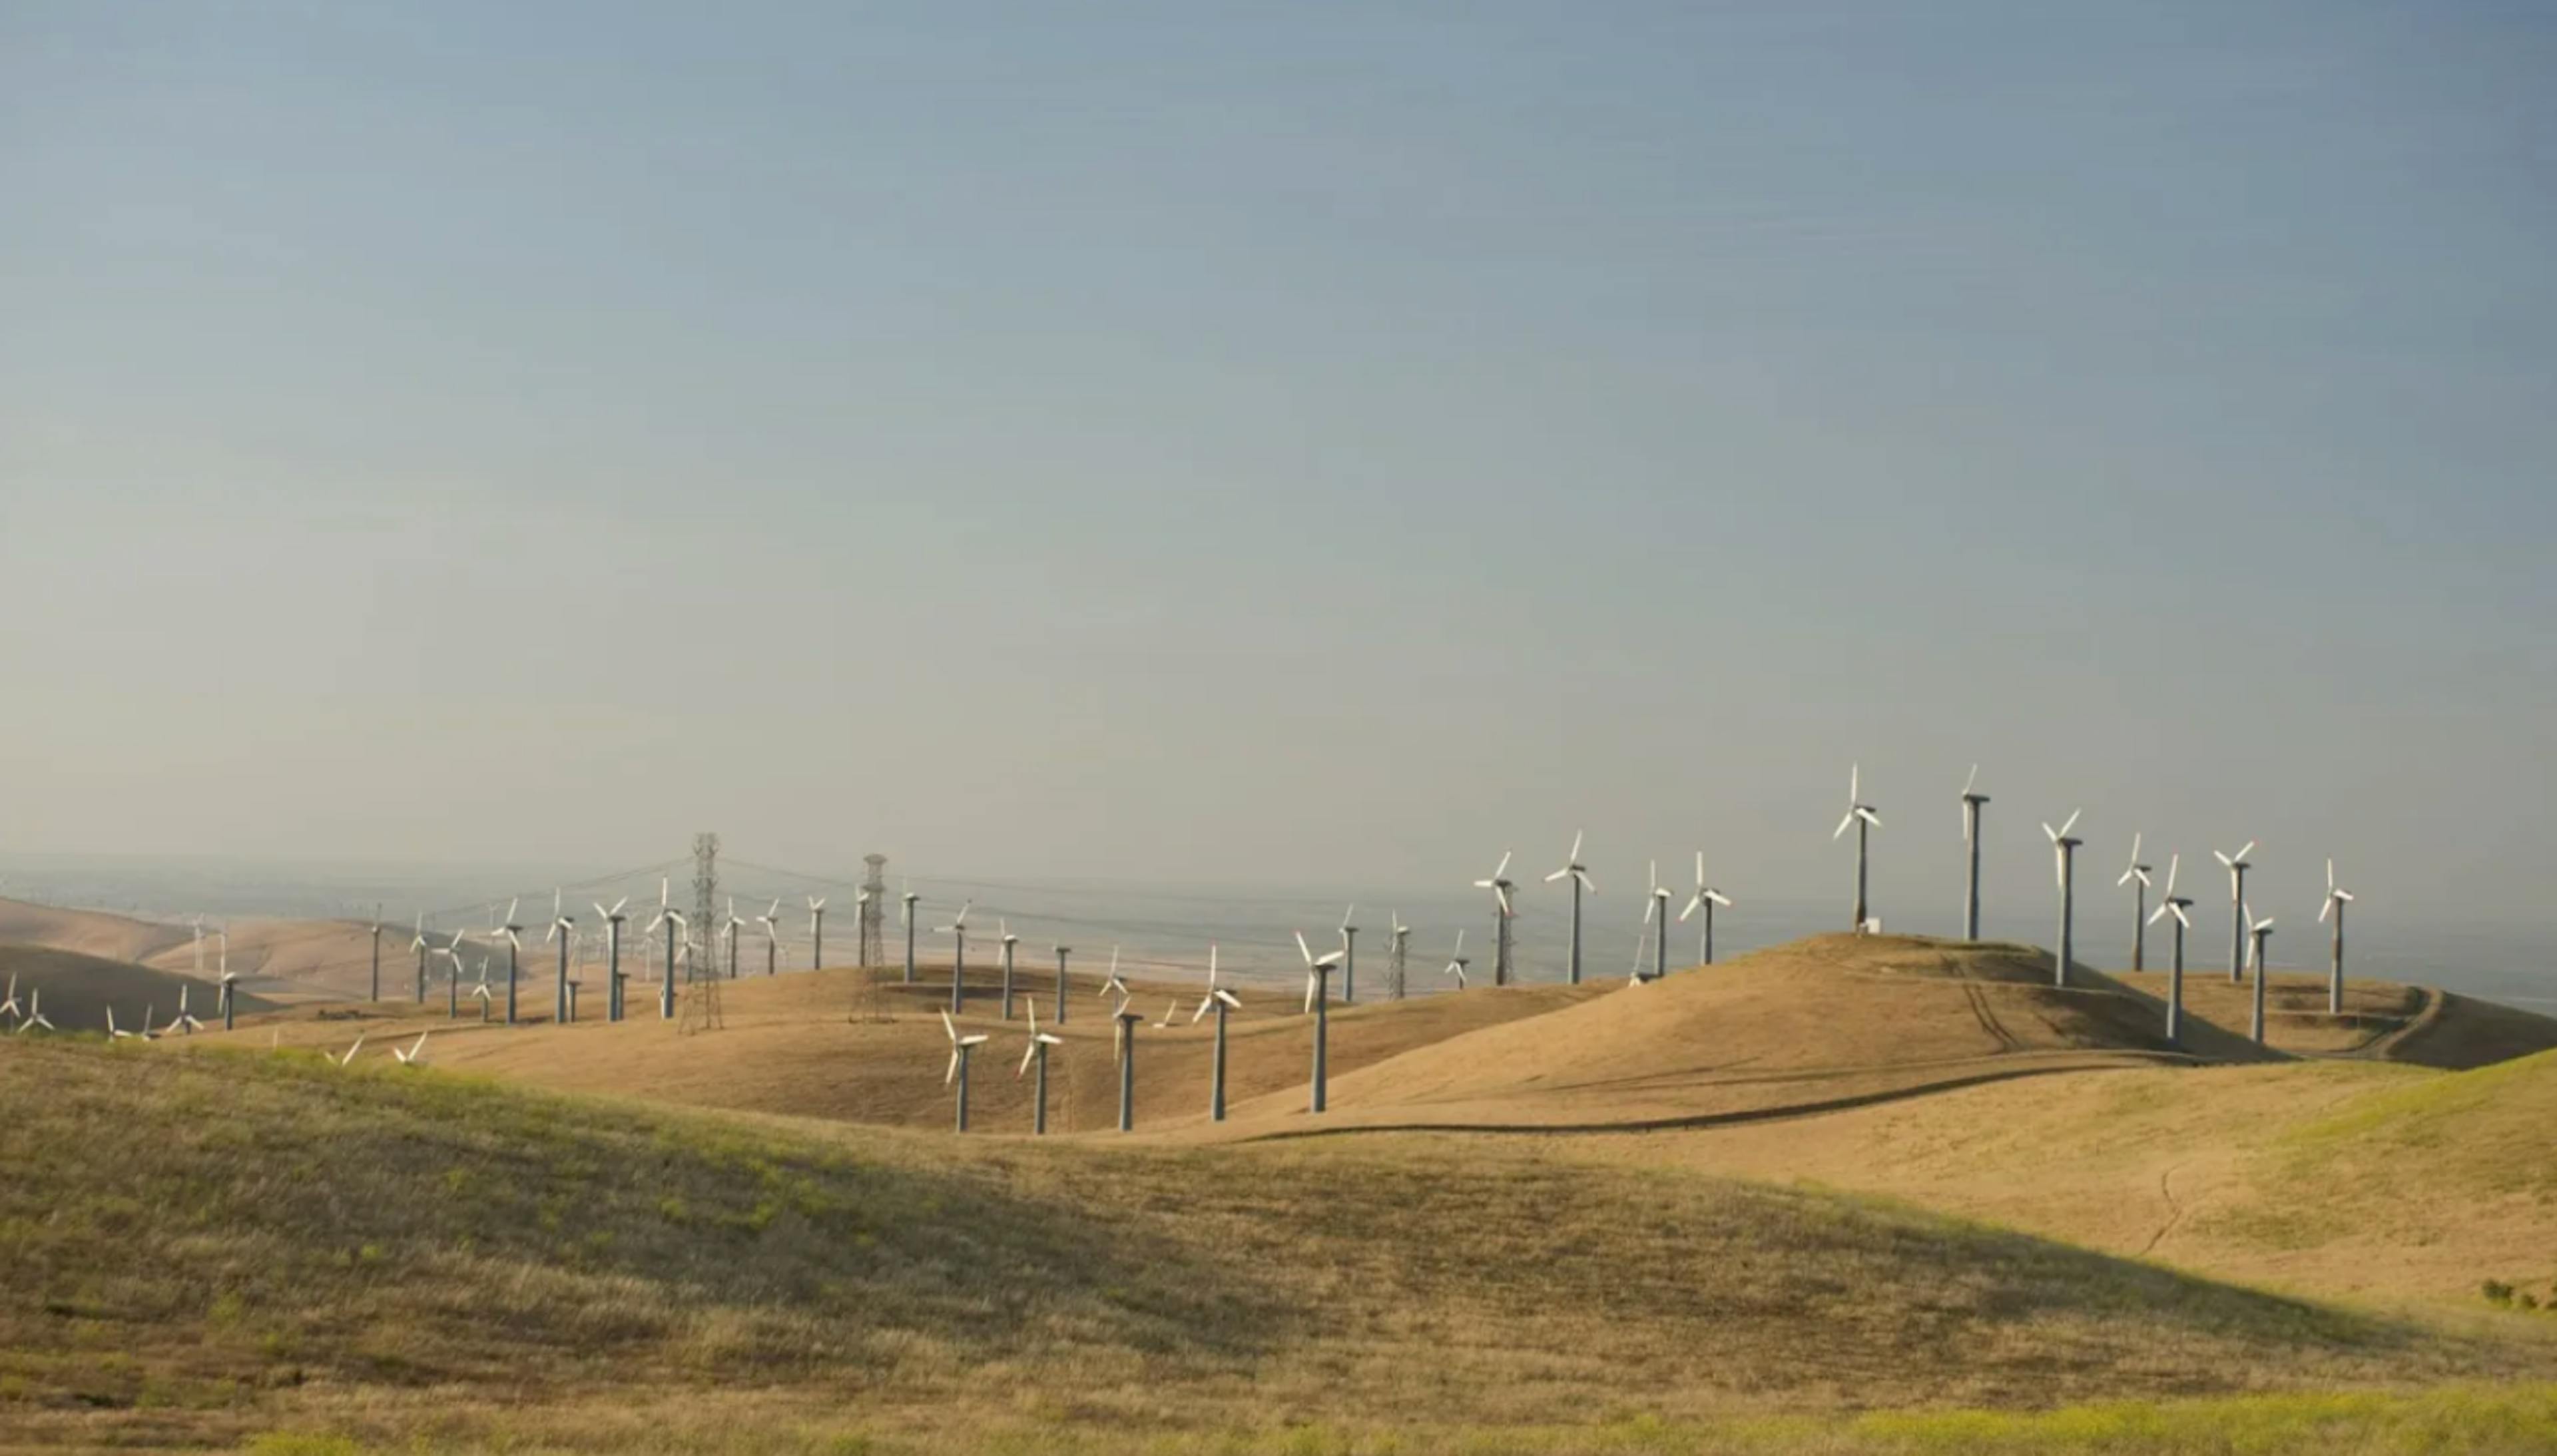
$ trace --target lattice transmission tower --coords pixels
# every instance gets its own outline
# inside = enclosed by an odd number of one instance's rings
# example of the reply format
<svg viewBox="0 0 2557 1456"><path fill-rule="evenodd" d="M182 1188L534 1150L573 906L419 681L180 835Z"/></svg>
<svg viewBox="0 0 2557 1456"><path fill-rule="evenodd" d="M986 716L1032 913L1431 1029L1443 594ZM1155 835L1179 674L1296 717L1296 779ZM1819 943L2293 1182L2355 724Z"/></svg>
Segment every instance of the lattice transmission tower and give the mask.
<svg viewBox="0 0 2557 1456"><path fill-rule="evenodd" d="M867 870L859 912L859 966L866 970L882 966L885 961L883 934L884 868L888 859L883 855L872 854L865 857Z"/></svg>
<svg viewBox="0 0 2557 1456"><path fill-rule="evenodd" d="M716 833L698 833L694 840L696 911L686 930L686 977L678 1027L679 1033L718 1029L725 1024L720 993L722 980L715 952L716 944L711 928L719 922L717 860L720 839Z"/></svg>

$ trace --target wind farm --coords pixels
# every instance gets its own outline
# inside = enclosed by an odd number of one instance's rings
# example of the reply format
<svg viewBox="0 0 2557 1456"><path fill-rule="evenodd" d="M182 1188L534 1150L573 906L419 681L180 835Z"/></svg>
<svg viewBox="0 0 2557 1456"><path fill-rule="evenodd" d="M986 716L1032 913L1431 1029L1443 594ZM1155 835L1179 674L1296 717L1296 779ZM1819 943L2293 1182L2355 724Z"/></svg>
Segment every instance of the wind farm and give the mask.
<svg viewBox="0 0 2557 1456"><path fill-rule="evenodd" d="M2544 765L2557 697L2556 294L2557 21L2531 7L1539 6L421 6L417 7L17 5L0 22L0 1450L569 1456L2514 1456L2557 1449L2557 801Z"/></svg>

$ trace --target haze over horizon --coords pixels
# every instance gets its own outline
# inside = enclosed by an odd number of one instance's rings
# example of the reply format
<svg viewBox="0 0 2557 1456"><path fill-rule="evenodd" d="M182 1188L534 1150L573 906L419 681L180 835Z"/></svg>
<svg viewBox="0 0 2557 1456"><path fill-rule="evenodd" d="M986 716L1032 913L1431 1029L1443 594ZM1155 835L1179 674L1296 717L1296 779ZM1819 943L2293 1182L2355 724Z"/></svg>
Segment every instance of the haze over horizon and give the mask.
<svg viewBox="0 0 2557 1456"><path fill-rule="evenodd" d="M2040 822L2086 808L2080 883L2110 885L2136 830L2211 902L2210 851L2262 840L2262 893L2309 914L2330 854L2375 914L2524 914L2557 864L2546 743L2557 721L2557 414L2555 23L2520 7L2179 6L2101 17L1986 3L1707 14L1677 6L1360 10L875 6L843 15L751 6L147 9L37 2L0 17L0 716L11 767L0 853L620 865L678 854L697 828L765 862L847 870L873 848L942 872L1283 884L1459 884L1510 848L1540 877L1583 827L1610 891L1703 848L1735 893L1833 894L1849 852L1829 840L1855 759L1884 818L1876 863L1953 871L1961 775L1981 761L1996 895L2049 894Z"/></svg>

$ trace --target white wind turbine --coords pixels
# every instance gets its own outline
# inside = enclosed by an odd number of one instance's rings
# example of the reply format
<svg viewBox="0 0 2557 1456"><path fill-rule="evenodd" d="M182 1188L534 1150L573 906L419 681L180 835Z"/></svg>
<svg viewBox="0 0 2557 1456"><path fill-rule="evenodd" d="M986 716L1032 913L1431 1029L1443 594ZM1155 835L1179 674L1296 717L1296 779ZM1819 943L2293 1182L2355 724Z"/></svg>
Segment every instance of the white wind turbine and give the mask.
<svg viewBox="0 0 2557 1456"><path fill-rule="evenodd" d="M1177 1015L1177 996L1168 1001L1166 1010L1162 1018L1152 1024L1155 1029L1166 1029L1171 1027Z"/></svg>
<svg viewBox="0 0 2557 1456"><path fill-rule="evenodd" d="M781 902L778 898L774 898L766 911L756 917L757 923L761 926L767 942L767 979L777 975L777 941L778 937L777 918Z"/></svg>
<svg viewBox="0 0 2557 1456"><path fill-rule="evenodd" d="M620 940L627 898L623 895L608 909L599 901L593 902L599 918L606 927L607 1021L618 1022L624 1015L624 977L619 968Z"/></svg>
<svg viewBox="0 0 2557 1456"><path fill-rule="evenodd" d="M416 975L415 997L417 1003L422 1005L425 1001L430 946L423 933L423 914L421 910L416 919L411 949L416 958ZM200 922L197 973L202 976L201 926Z"/></svg>
<svg viewBox="0 0 2557 1456"><path fill-rule="evenodd" d="M1733 903L1728 896L1708 884L1705 873L1703 852L1697 851L1695 859L1695 888L1692 896L1678 918L1682 924L1700 910L1703 914L1699 965L1714 965L1714 912L1716 907L1729 908Z"/></svg>
<svg viewBox="0 0 2557 1456"><path fill-rule="evenodd" d="M180 1005L176 1015L163 1031L170 1033L183 1032L190 1035L202 1028L203 1023L189 1012L189 984L182 984Z"/></svg>
<svg viewBox="0 0 2557 1456"><path fill-rule="evenodd" d="M335 1056L330 1059L340 1068L350 1067L364 1042L366 1036L359 1034L355 1041L342 1056Z"/></svg>
<svg viewBox="0 0 2557 1456"><path fill-rule="evenodd" d="M110 1041L136 1038L137 1033L119 1028L115 1021L111 1002L104 1006L105 1020Z"/></svg>
<svg viewBox="0 0 2557 1456"><path fill-rule="evenodd" d="M999 917L999 926L1001 954L1001 998L1002 1018L1008 1021L1012 1018L1014 998L1014 979L1016 951L1020 938L1009 930L1008 920Z"/></svg>
<svg viewBox="0 0 2557 1456"><path fill-rule="evenodd" d="M2069 834L2084 811L2074 810L2057 831L2046 821L2042 826L2054 848L2056 859L2055 869L2061 904L2059 936L2055 951L2055 986L2069 986L2070 967L2074 956L2074 851L2084 843Z"/></svg>
<svg viewBox="0 0 2557 1456"><path fill-rule="evenodd" d="M1657 860L1650 861L1650 887L1643 924L1654 931L1655 955L1653 979L1666 977L1666 950L1669 919L1668 905L1673 893L1658 881ZM1636 981L1641 981L1639 948L1636 957Z"/></svg>
<svg viewBox="0 0 2557 1456"><path fill-rule="evenodd" d="M1991 798L1974 790L1980 765L1973 763L1961 794L1962 830L1966 850L1967 871L1963 924L1963 938L1974 943L1979 939L1980 867L1979 831L1982 808Z"/></svg>
<svg viewBox="0 0 2557 1456"><path fill-rule="evenodd" d="M903 983L909 985L914 983L916 971L916 944L917 922L913 911L920 896L911 890L910 881L904 881L900 899L900 912L899 921L904 940Z"/></svg>
<svg viewBox="0 0 2557 1456"><path fill-rule="evenodd" d="M2344 934L2345 907L2355 898L2353 894L2338 887L2333 859L2327 860L2327 892L2319 917L2321 923L2326 923L2332 913L2330 987L2330 1014L2341 1015L2343 1011L2345 939Z"/></svg>
<svg viewBox="0 0 2557 1456"><path fill-rule="evenodd" d="M519 933L522 927L514 920L521 901L512 899L502 923L492 927L489 938L492 948L500 938L504 940L508 953L505 1017L506 1024L513 1025L517 1019L517 992L519 977L520 940Z"/></svg>
<svg viewBox="0 0 2557 1456"><path fill-rule="evenodd" d="M18 978L15 973L9 977L6 998L0 1001L0 1014L23 1020L26 1014L19 1001L17 993Z"/></svg>
<svg viewBox="0 0 2557 1456"><path fill-rule="evenodd" d="M953 1051L945 1074L945 1086L956 1084L956 1130L966 1132L968 1125L968 1074L973 1051L991 1038L986 1034L976 1033L963 1036L957 1031L949 1013L940 1013Z"/></svg>
<svg viewBox="0 0 2557 1456"><path fill-rule="evenodd" d="M1326 1096L1328 997L1326 984L1327 975L1342 959L1341 953L1335 952L1319 958L1313 955L1299 930L1296 939L1307 968L1306 1007L1315 1017L1312 1057L1310 1106L1313 1113L1320 1114L1326 1110Z"/></svg>
<svg viewBox="0 0 2557 1456"><path fill-rule="evenodd" d="M661 906L648 928L650 935L659 934L662 927L673 927L663 932L664 972L660 993L661 1019L674 1019L677 947L679 941L688 941L689 924L685 916L671 906L668 878L661 876Z"/></svg>
<svg viewBox="0 0 2557 1456"><path fill-rule="evenodd" d="M808 896L805 901L810 915L812 946L811 970L822 969L822 926L827 897L819 896ZM777 910L779 901L775 899L773 907Z"/></svg>
<svg viewBox="0 0 2557 1456"><path fill-rule="evenodd" d="M1460 927L1451 959L1441 974L1455 976L1459 992L1468 987L1467 969L1471 961L1463 955L1464 932Z"/></svg>
<svg viewBox="0 0 2557 1456"><path fill-rule="evenodd" d="M728 979L734 982L738 977L739 932L748 923L737 915L734 896L728 896L725 915L719 926L719 932L727 941Z"/></svg>
<svg viewBox="0 0 2557 1456"><path fill-rule="evenodd" d="M2248 962L2252 977L2252 998L2251 1039L2258 1045L2264 1044L2266 1037L2266 988L2269 966L2266 949L2275 921L2269 916L2259 921L2253 918L2250 907L2241 906L2240 912L2247 924L2250 941Z"/></svg>
<svg viewBox="0 0 2557 1456"><path fill-rule="evenodd" d="M1132 993L1120 974L1120 947L1114 945L1108 974L1097 993L1103 995L1115 995L1119 1009L1123 1010Z"/></svg>
<svg viewBox="0 0 2557 1456"><path fill-rule="evenodd" d="M41 988L32 988L29 993L29 1002L25 1018L19 1022L12 1034L23 1034L33 1028L41 1027L48 1031L57 1030L55 1026L41 1011Z"/></svg>
<svg viewBox="0 0 2557 1456"><path fill-rule="evenodd" d="M1217 1016L1212 1062L1211 1089L1211 1121L1224 1122L1226 1111L1226 1077L1229 1013L1241 1005L1238 998L1218 985L1218 947L1212 941L1210 954L1207 991L1191 1019L1193 1025L1210 1009L1215 1009Z"/></svg>
<svg viewBox="0 0 2557 1456"><path fill-rule="evenodd" d="M1866 933L1873 929L1868 897L1868 866L1869 831L1881 825L1877 810L1860 799L1860 762L1851 764L1849 801L1846 812L1833 834L1833 842L1842 837L1849 827L1855 828L1858 836L1854 887L1854 929L1856 933Z"/></svg>
<svg viewBox="0 0 2557 1456"><path fill-rule="evenodd" d="M2135 832L2134 843L2128 867L2116 881L2117 887L2135 885L2134 943L2131 969L2136 973L2145 970L2145 931L2148 921L2146 893L2152 882L2150 876L2151 866L2141 861L2142 835Z"/></svg>
<svg viewBox="0 0 2557 1456"><path fill-rule="evenodd" d="M1568 878L1571 882L1571 911L1569 948L1566 971L1567 984L1578 985L1583 980L1582 923L1584 893L1595 894L1596 888L1581 860L1581 855L1585 832L1577 832L1565 865L1545 877L1548 884Z"/></svg>
<svg viewBox="0 0 2557 1456"><path fill-rule="evenodd" d="M1490 890L1494 896L1496 909L1496 947L1494 971L1494 986L1501 987L1508 985L1511 966L1511 943L1514 906L1510 893L1514 885L1505 874L1514 855L1506 850L1492 876L1473 882L1476 888Z"/></svg>
<svg viewBox="0 0 2557 1456"><path fill-rule="evenodd" d="M400 1064L415 1067L424 1065L422 1054L430 1032L422 1031L414 1044L408 1048L393 1047L394 1056Z"/></svg>
<svg viewBox="0 0 2557 1456"><path fill-rule="evenodd" d="M2229 871L2231 878L2232 937L2230 948L2229 976L2231 984L2237 984L2242 978L2242 959L2245 954L2248 921L2243 892L2246 872L2252 867L2246 858L2256 846L2256 842L2250 841L2233 856L2214 851L2215 855Z"/></svg>
<svg viewBox="0 0 2557 1456"><path fill-rule="evenodd" d="M2183 1014L2183 989L2185 966L2185 937L2192 923L2187 911L2194 901L2175 892L2181 857L2179 853L2171 855L2168 878L2158 907L2147 917L2149 924L2169 916L2175 921L2166 1023L2166 1039L2170 1046L2180 1046Z"/></svg>
<svg viewBox="0 0 2557 1456"><path fill-rule="evenodd" d="M953 981L950 1009L954 1014L964 1010L965 981L966 919L973 904L973 900L964 900L951 924L936 928L936 933L953 935L954 941Z"/></svg>
<svg viewBox="0 0 2557 1456"><path fill-rule="evenodd" d="M1034 1061L1038 1072L1033 1095L1033 1130L1035 1134L1044 1134L1047 1129L1047 1113L1048 1055L1051 1048L1061 1045L1063 1038L1038 1030L1035 1013L1035 996L1028 1003L1029 1036L1020 1067L1016 1072L1016 1080L1028 1072Z"/></svg>
<svg viewBox="0 0 2557 1456"><path fill-rule="evenodd" d="M561 890L555 887L554 914L545 938L546 943L556 942L558 947L554 1025L566 1025L570 1017L570 972L569 959L576 927L575 918L566 914Z"/></svg>

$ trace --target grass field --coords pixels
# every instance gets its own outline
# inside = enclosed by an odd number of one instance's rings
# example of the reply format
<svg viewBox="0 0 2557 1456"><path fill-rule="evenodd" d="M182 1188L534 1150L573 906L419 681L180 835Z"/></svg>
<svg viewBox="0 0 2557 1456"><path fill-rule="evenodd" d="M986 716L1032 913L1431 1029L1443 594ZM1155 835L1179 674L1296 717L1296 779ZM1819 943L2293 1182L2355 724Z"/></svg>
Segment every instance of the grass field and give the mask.
<svg viewBox="0 0 2557 1456"><path fill-rule="evenodd" d="M21 1441L224 1445L278 1430L585 1449L793 1443L812 1430L947 1449L1061 1427L1099 1443L1136 1425L1195 1445L1317 1422L1316 1440L1518 1431L1559 1450L1588 1433L1914 1405L1996 1407L2557 1378L2557 1348L2517 1314L2459 1329L2269 1295L1900 1207L1653 1168L1572 1167L1470 1140L1415 1135L1192 1149L979 1140L607 1106L429 1073L337 1069L299 1055L167 1056L154 1049L44 1042L0 1048L14 1162L0 1205L0 1432ZM1805 1440L1901 1439L1814 1419Z"/></svg>

